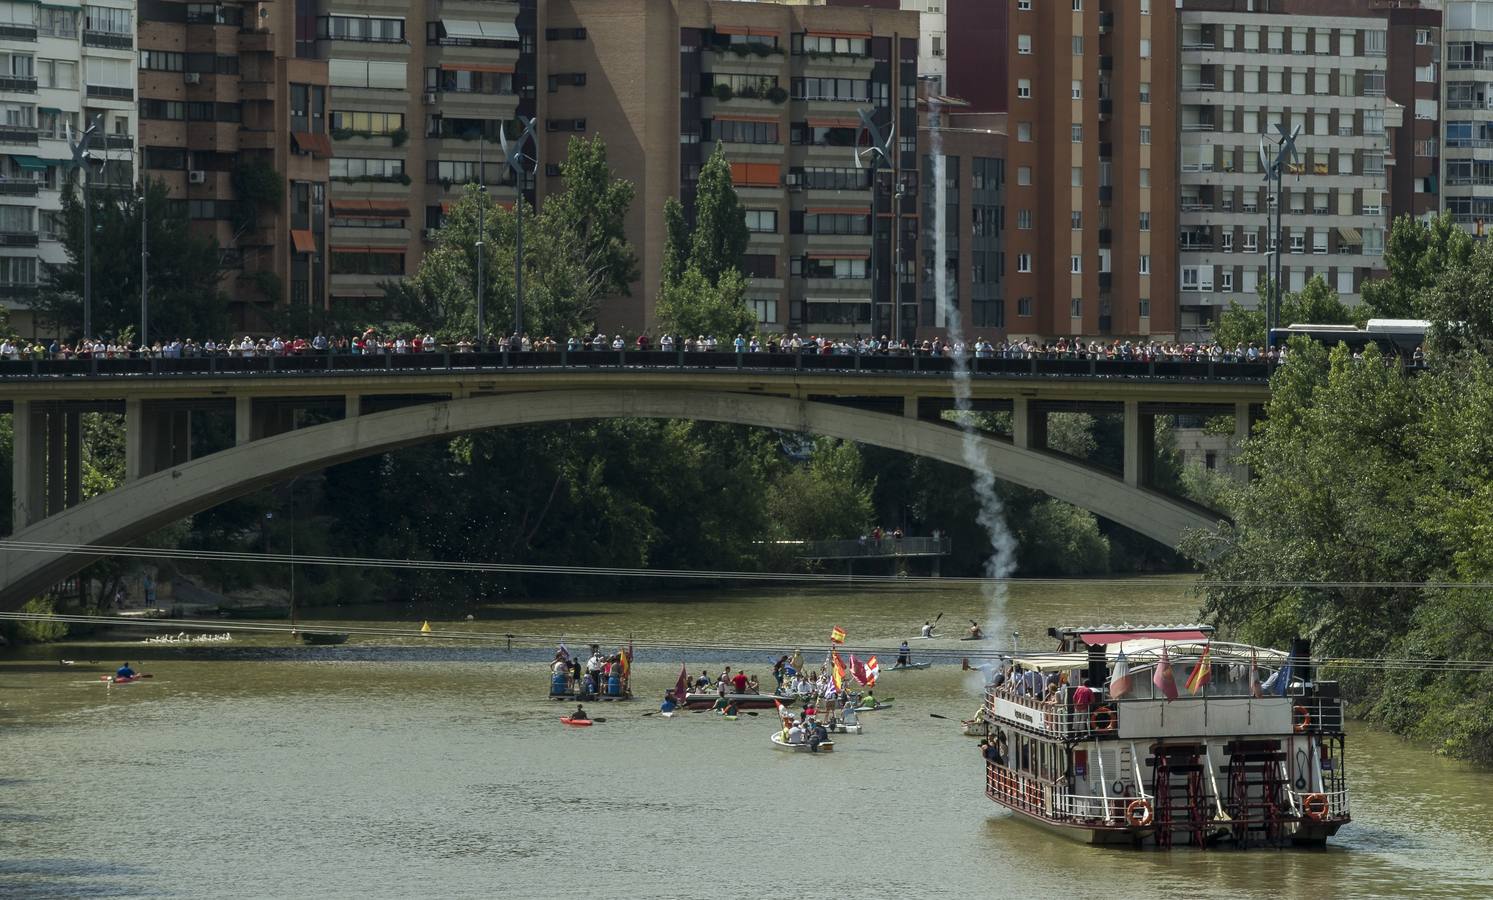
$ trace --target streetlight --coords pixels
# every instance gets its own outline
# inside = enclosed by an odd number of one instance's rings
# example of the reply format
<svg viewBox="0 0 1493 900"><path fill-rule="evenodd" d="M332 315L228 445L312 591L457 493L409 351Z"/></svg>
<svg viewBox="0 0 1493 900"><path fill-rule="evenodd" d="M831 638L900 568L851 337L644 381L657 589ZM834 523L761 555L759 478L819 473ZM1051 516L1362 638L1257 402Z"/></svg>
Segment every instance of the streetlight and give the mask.
<svg viewBox="0 0 1493 900"><path fill-rule="evenodd" d="M1268 183L1272 178L1275 182L1275 214L1273 270L1271 280L1271 289L1266 300L1266 348L1273 346L1273 332L1276 326L1281 304L1281 280L1283 245L1282 237L1283 189L1283 176L1287 167L1296 164L1298 159L1295 142L1303 127L1299 123L1288 132L1283 124L1277 122L1274 126L1280 137L1273 160L1267 151L1267 137L1262 135L1260 141L1260 161L1265 173L1264 180Z"/></svg>
<svg viewBox="0 0 1493 900"><path fill-rule="evenodd" d="M479 233L476 243L477 259L476 282L476 308L477 348L480 353L485 343L484 316L484 259L486 190L485 177L485 132L479 129L479 165L478 169L479 203Z"/></svg>
<svg viewBox="0 0 1493 900"><path fill-rule="evenodd" d="M90 182L88 164L91 160L87 152L92 136L100 126L102 115L96 115L93 120L77 139L73 140L71 124L66 126L66 133L72 156L73 165L82 170L83 195L83 339L90 339L92 334L91 289L92 285L91 273L92 239L91 204Z"/></svg>
<svg viewBox="0 0 1493 900"><path fill-rule="evenodd" d="M147 266L148 252L148 183L142 170L141 181L141 191L139 199L141 220L140 243L141 291L141 329L140 344L142 353L148 345L148 270Z"/></svg>
<svg viewBox="0 0 1493 900"><path fill-rule="evenodd" d="M896 168L892 154L896 130L895 122L891 123L884 138L880 127L874 123L874 108L859 108L858 113L860 124L853 147L853 157L857 168L863 168L868 160L871 173L872 201L870 234L871 238L871 298L873 309L873 321L878 289L877 244L877 224L879 188L877 175L883 162L890 170ZM891 297L893 309L892 314L892 330L893 340L900 340L900 312L897 301L896 282L894 281ZM863 133L867 136L868 146L862 149L860 138ZM897 217L894 210L893 234L897 226ZM894 279L901 279L894 271Z"/></svg>
<svg viewBox="0 0 1493 900"><path fill-rule="evenodd" d="M514 172L517 180L518 192L515 208L517 217L516 230L514 333L521 338L523 333L523 274L524 262L522 213L525 189L529 176L537 173L539 149L535 132L536 119L532 117L525 118L520 116L515 120L523 125L523 130L513 145L509 145L505 132L500 126L499 133L501 145L510 170ZM532 156L524 154L525 144L532 142L534 150Z"/></svg>

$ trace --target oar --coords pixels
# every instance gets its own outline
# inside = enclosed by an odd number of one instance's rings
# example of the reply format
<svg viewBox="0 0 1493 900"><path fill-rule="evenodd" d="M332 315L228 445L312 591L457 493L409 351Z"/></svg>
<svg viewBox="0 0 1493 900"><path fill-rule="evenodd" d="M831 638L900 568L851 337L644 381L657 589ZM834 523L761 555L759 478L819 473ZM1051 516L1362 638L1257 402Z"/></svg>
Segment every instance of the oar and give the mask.
<svg viewBox="0 0 1493 900"><path fill-rule="evenodd" d="M654 714L654 712L649 712L642 714L642 717L648 717Z"/></svg>
<svg viewBox="0 0 1493 900"><path fill-rule="evenodd" d="M597 717L599 718L594 718L590 720L594 723L604 723L608 720L603 717Z"/></svg>
<svg viewBox="0 0 1493 900"><path fill-rule="evenodd" d="M948 717L940 714L930 713L930 717L938 719L947 719Z"/></svg>

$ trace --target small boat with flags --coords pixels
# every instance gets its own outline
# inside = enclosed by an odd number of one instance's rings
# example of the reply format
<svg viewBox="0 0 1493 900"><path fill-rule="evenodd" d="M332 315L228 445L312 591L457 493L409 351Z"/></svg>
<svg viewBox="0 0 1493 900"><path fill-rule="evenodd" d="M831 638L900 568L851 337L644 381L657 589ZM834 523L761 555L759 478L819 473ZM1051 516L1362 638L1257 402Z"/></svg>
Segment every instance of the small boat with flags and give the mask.
<svg viewBox="0 0 1493 900"><path fill-rule="evenodd" d="M1294 639L1289 652L1217 641L1210 625L1123 626L1049 628L1058 645L1054 652L1021 653L989 676L983 711L993 748L986 758L986 795L1024 820L1087 843L1163 848L1225 844L1237 847L1320 845L1350 821L1342 709L1337 682L1317 680L1308 640Z"/></svg>
<svg viewBox="0 0 1493 900"><path fill-rule="evenodd" d="M816 752L821 753L829 753L834 751L834 742L830 740L823 741L814 746L806 742L791 743L782 731L772 732L771 741L774 749L787 752L806 753Z"/></svg>

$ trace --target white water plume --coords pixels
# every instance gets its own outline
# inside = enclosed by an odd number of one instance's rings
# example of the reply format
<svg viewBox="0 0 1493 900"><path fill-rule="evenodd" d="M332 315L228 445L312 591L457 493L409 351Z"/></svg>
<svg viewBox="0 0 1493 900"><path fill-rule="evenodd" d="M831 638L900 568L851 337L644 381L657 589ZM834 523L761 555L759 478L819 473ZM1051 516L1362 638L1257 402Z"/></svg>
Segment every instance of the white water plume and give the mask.
<svg viewBox="0 0 1493 900"><path fill-rule="evenodd" d="M984 630L1000 647L1005 642L1007 632L1006 615L1007 585L1005 581L1014 572L1016 542L1005 521L1004 507L995 489L995 476L988 459L980 448L980 438L973 421L971 373L969 360L974 351L973 346L966 346L952 356L954 401L962 436L962 455L973 476L973 484L980 506L977 520L989 536L992 551L985 564L985 576L993 580L986 583L987 617ZM946 326L947 342L957 349L964 343L960 311L950 306L947 279L947 197L946 158L943 153L942 126L942 108L936 99L930 99L930 124L934 201L934 279L937 319Z"/></svg>

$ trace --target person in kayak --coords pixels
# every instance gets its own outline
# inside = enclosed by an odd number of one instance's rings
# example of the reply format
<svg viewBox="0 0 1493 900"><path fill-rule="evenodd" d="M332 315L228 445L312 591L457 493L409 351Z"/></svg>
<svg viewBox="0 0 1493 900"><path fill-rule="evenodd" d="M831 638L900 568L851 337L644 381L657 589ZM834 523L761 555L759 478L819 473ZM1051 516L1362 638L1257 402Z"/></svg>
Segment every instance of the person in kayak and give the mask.
<svg viewBox="0 0 1493 900"><path fill-rule="evenodd" d="M874 709L879 705L879 701L874 696L873 689L869 687L861 700L859 705L867 708Z"/></svg>
<svg viewBox="0 0 1493 900"><path fill-rule="evenodd" d="M677 706L673 689L668 689L665 693L663 700L660 707L660 711L665 712L672 712Z"/></svg>
<svg viewBox="0 0 1493 900"><path fill-rule="evenodd" d="M725 694L719 694L711 709L724 715L726 710L734 704L729 700Z"/></svg>
<svg viewBox="0 0 1493 900"><path fill-rule="evenodd" d="M127 661L115 673L116 679L127 679L132 678L137 674Z"/></svg>
<svg viewBox="0 0 1493 900"><path fill-rule="evenodd" d="M735 700L729 700L721 711L721 715L733 718L739 716L739 708Z"/></svg>
<svg viewBox="0 0 1493 900"><path fill-rule="evenodd" d="M977 640L983 638L983 633L978 623L974 620L970 620L970 626L967 630L969 638Z"/></svg>
<svg viewBox="0 0 1493 900"><path fill-rule="evenodd" d="M908 641L903 640L899 648L899 653L895 665L898 666L906 666L910 664L910 649Z"/></svg>
<svg viewBox="0 0 1493 900"><path fill-rule="evenodd" d="M931 621L925 619L925 623L921 629L921 637L926 638L932 638L933 634L934 626Z"/></svg>
<svg viewBox="0 0 1493 900"><path fill-rule="evenodd" d="M570 717L572 720L585 721L589 721L589 717L581 704L578 704L575 711L571 713Z"/></svg>

